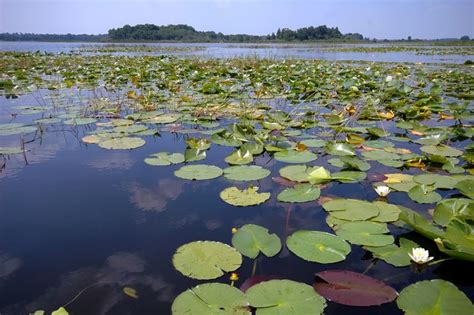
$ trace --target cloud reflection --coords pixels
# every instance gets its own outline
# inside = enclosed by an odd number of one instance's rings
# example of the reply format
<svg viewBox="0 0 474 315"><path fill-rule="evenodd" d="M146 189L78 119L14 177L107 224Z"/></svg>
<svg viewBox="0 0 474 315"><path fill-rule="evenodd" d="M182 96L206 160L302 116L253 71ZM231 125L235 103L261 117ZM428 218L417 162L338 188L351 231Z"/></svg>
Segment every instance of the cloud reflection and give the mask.
<svg viewBox="0 0 474 315"><path fill-rule="evenodd" d="M150 188L146 187L140 183L135 182L130 185L128 189L130 196L130 202L136 206L136 207L146 211L152 211L161 212L165 210L169 202L177 199L180 194L183 193L185 183L184 181L172 178L166 178L158 181L158 184Z"/></svg>

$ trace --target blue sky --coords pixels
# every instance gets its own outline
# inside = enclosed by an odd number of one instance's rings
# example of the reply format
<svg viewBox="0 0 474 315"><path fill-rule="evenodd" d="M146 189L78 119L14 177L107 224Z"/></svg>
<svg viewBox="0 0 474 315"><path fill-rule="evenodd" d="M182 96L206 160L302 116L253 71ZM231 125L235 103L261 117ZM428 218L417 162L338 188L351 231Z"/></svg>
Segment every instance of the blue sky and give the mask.
<svg viewBox="0 0 474 315"><path fill-rule="evenodd" d="M463 35L474 37L474 0L252 0L23 0L0 0L0 32L69 33L106 33L108 29L129 24L153 23L158 25L182 23L193 26L198 30L212 30L229 34L241 33L254 34L268 34L280 27L295 28L320 25L337 26L343 33L357 32L371 38L405 38L409 36L416 38L438 38L459 37Z"/></svg>

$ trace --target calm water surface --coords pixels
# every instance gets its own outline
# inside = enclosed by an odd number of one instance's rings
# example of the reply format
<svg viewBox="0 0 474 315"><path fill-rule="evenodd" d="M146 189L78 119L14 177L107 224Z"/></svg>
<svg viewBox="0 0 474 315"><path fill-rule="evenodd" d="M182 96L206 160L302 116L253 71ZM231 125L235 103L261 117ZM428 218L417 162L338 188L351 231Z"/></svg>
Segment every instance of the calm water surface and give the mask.
<svg viewBox="0 0 474 315"><path fill-rule="evenodd" d="M197 240L212 240L230 243L232 228L248 223L259 224L278 234L282 240L295 231L302 229L331 231L325 222L327 214L317 202L289 206L276 201L276 194L283 189L271 180L285 164L274 160L266 154L257 157L254 163L269 168L273 173L265 179L255 183L264 191L272 192L272 200L259 206L239 208L228 205L219 198L220 191L229 186L246 187L246 183L233 182L223 177L214 180L193 182L176 178L172 173L181 166L153 167L142 162L149 154L162 151L184 152L186 135L164 132L158 137L146 137L146 146L130 151L111 151L85 144L80 140L92 127L77 126L47 125L43 133L30 134L24 137L28 151L25 155L13 155L0 162L0 243L0 315L26 314L38 309L53 310L69 301L84 288L89 288L67 307L71 314L168 314L174 298L189 287L202 283L183 276L172 267L171 258L176 249L182 244ZM433 266L423 273L412 273L409 268L396 268L381 261L369 268L372 262L366 251L357 246L352 246L352 252L344 262L328 265L307 262L288 252L285 247L277 257L257 259L257 273L278 275L312 285L314 273L329 269L346 269L366 274L382 280L399 290L414 282L425 279L441 278L453 282L473 300L474 294L474 278L471 263L452 261ZM21 115L14 119L10 114L12 106L47 104L46 91L13 99L2 98L0 102L0 123L29 121L42 115ZM333 183L323 190L323 195L372 200L378 198L369 180L356 184ZM329 302L325 314L401 314L395 302L371 308L346 307ZM204 162L226 168L225 158L234 148L212 145ZM406 193L393 192L387 200L425 212L430 207L407 200ZM35 43L37 49L55 52L68 50L81 44ZM251 275L253 264L250 259L245 259L239 271L240 283ZM436 253L431 242L411 233L405 236ZM0 146L18 145L22 139L17 135L0 138ZM138 291L139 299L132 299L121 292L124 286L132 287ZM332 171L338 170L326 162L325 156L308 165L322 165ZM226 51L221 45L210 44L208 49L217 55ZM374 161L370 173L384 173L387 169ZM6 43L23 51L32 43ZM348 55L334 53L326 57L345 59ZM244 53L241 48L227 54ZM226 276L215 281L228 282ZM394 229L396 235L406 232ZM2 42L2 49L10 48ZM69 101L77 102L73 95Z"/></svg>

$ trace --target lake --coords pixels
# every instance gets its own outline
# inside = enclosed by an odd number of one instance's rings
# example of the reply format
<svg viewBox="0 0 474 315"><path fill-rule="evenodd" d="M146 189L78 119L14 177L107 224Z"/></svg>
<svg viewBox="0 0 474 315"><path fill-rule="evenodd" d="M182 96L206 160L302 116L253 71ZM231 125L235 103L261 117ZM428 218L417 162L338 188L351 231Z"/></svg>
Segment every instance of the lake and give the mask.
<svg viewBox="0 0 474 315"><path fill-rule="evenodd" d="M175 297L189 288L208 282L232 283L226 270L221 277L199 278L199 256L188 258L189 267L174 266L173 257L180 246L197 241L213 241L231 245L233 236L247 223L262 226L281 239L281 249L272 257L243 258L233 287L258 274L313 285L315 273L330 270L348 270L379 279L398 292L410 285L423 280L440 279L451 282L472 301L474 293L473 263L465 259L451 259L428 237L399 217L407 207L431 222L434 208L447 199L463 199L471 207L472 201L460 183L472 181L472 123L474 119L474 72L472 66L461 65L470 55L421 55L411 52L370 53L326 51L318 47L284 47L254 48L250 45L220 44L148 44L152 46L169 46L165 54L158 50L98 52L96 43L65 43L1 42L0 62L0 271L1 283L0 314L28 314L38 310L54 311L63 305L70 314L169 314ZM338 230L354 221L382 229L384 247L405 239L429 250L437 264L420 266L410 262L405 252L398 268L383 254L377 258L368 244ZM297 247L290 250L284 243L294 232L308 230L329 233L351 248L339 261L324 263L301 258ZM391 302L376 306L356 307L328 301L324 314L403 314L392 297ZM364 216L376 204L385 209L387 203L395 205L396 218L375 220L383 211ZM349 206L330 211L327 203L339 198L348 199ZM391 193L385 198L378 196L373 186L390 185ZM227 198L222 192L233 186L247 194ZM352 209L354 198L363 201L364 215ZM218 168L214 170L182 169L202 164ZM387 174L414 175L392 182ZM460 222L469 226L473 217L460 217ZM176 156L152 155L161 152L180 153ZM232 202L251 203L246 206L234 206ZM444 232L448 223L436 226ZM288 188L290 197L279 195ZM38 51L54 54L23 54ZM261 178L244 181L253 175ZM290 191L298 187L307 191Z"/></svg>

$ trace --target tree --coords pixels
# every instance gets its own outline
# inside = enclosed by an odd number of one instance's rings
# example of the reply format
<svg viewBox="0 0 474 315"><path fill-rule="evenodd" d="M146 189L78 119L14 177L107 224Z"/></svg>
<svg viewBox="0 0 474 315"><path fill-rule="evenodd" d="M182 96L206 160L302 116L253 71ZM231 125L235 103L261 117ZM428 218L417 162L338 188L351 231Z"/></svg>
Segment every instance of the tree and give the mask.
<svg viewBox="0 0 474 315"><path fill-rule="evenodd" d="M467 35L465 35L461 37L460 40L465 41L469 41L470 39L471 38Z"/></svg>
<svg viewBox="0 0 474 315"><path fill-rule="evenodd" d="M412 41L412 37L410 36L408 36L408 41Z"/></svg>

